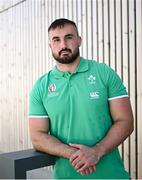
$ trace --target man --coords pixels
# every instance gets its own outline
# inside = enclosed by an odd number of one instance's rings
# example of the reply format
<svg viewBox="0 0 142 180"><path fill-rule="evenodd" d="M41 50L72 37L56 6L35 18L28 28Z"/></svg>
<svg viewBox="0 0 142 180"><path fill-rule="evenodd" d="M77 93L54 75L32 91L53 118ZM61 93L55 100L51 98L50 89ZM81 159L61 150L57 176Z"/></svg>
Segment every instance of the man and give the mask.
<svg viewBox="0 0 142 180"><path fill-rule="evenodd" d="M90 61L81 57L80 58L79 48L81 44L81 37L79 36L77 28L74 22L67 19L56 19L50 26L48 30L49 36L49 46L56 61L56 66L46 74L38 79L33 88L30 94L29 113L29 123L32 142L35 149L54 155L58 157L54 167L54 178L69 179L120 179L128 179L129 175L125 170L117 148L133 131L133 117L129 98L125 88L117 74L109 67L104 64L100 64L95 61Z"/></svg>

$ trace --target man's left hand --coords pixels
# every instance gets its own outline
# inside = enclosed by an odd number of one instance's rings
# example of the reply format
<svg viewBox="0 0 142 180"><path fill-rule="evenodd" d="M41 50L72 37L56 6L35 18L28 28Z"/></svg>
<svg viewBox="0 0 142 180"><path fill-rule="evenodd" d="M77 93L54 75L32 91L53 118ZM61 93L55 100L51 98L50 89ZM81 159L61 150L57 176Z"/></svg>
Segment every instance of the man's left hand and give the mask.
<svg viewBox="0 0 142 180"><path fill-rule="evenodd" d="M77 149L79 149L74 153L72 154L70 158L70 161L72 165L77 171L78 172L82 174L82 175L89 174L96 171L96 165L98 162L100 158L97 153L93 148L83 145L77 144L71 144L69 145Z"/></svg>

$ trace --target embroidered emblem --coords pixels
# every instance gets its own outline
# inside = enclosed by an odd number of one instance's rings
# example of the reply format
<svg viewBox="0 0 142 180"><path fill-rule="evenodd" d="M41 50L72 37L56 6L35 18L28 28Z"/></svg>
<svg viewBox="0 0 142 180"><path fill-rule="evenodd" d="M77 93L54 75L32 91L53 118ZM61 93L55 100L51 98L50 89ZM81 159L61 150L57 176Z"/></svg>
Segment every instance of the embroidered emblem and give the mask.
<svg viewBox="0 0 142 180"><path fill-rule="evenodd" d="M51 84L48 88L49 92L52 93L56 91L56 85L55 84Z"/></svg>
<svg viewBox="0 0 142 180"><path fill-rule="evenodd" d="M48 92L49 90L48 97L53 98L51 97L55 97L59 95L59 92L56 91L56 85L54 84L50 84L48 87Z"/></svg>
<svg viewBox="0 0 142 180"><path fill-rule="evenodd" d="M90 92L90 99L98 99L99 97L99 92Z"/></svg>
<svg viewBox="0 0 142 180"><path fill-rule="evenodd" d="M88 78L88 79L90 83L91 84L95 84L96 82L96 77L92 75L91 74Z"/></svg>

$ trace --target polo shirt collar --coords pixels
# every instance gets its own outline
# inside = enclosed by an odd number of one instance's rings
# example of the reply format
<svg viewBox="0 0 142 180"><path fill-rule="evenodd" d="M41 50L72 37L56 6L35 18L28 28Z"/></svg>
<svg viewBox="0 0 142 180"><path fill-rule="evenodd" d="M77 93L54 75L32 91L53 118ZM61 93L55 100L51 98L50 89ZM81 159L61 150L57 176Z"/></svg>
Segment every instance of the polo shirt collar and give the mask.
<svg viewBox="0 0 142 180"><path fill-rule="evenodd" d="M74 74L78 72L84 72L88 70L88 61L86 60L82 57L80 58L80 62L76 69L73 73ZM52 71L52 73L55 77L59 78L65 76L63 75L70 72L63 72L61 71L55 66Z"/></svg>

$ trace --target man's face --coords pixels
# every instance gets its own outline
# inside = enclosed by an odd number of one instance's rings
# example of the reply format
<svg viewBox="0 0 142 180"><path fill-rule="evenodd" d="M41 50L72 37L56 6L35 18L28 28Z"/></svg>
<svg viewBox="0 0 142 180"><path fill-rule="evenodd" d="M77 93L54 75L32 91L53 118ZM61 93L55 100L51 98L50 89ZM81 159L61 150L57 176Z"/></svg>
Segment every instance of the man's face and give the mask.
<svg viewBox="0 0 142 180"><path fill-rule="evenodd" d="M52 30L49 31L49 41L50 41L49 45L51 49L52 53L53 56L56 61L63 64L68 64L74 62L79 56L79 47L81 43L81 39L78 35L76 29L73 25L67 24L63 27L57 27L56 29Z"/></svg>

